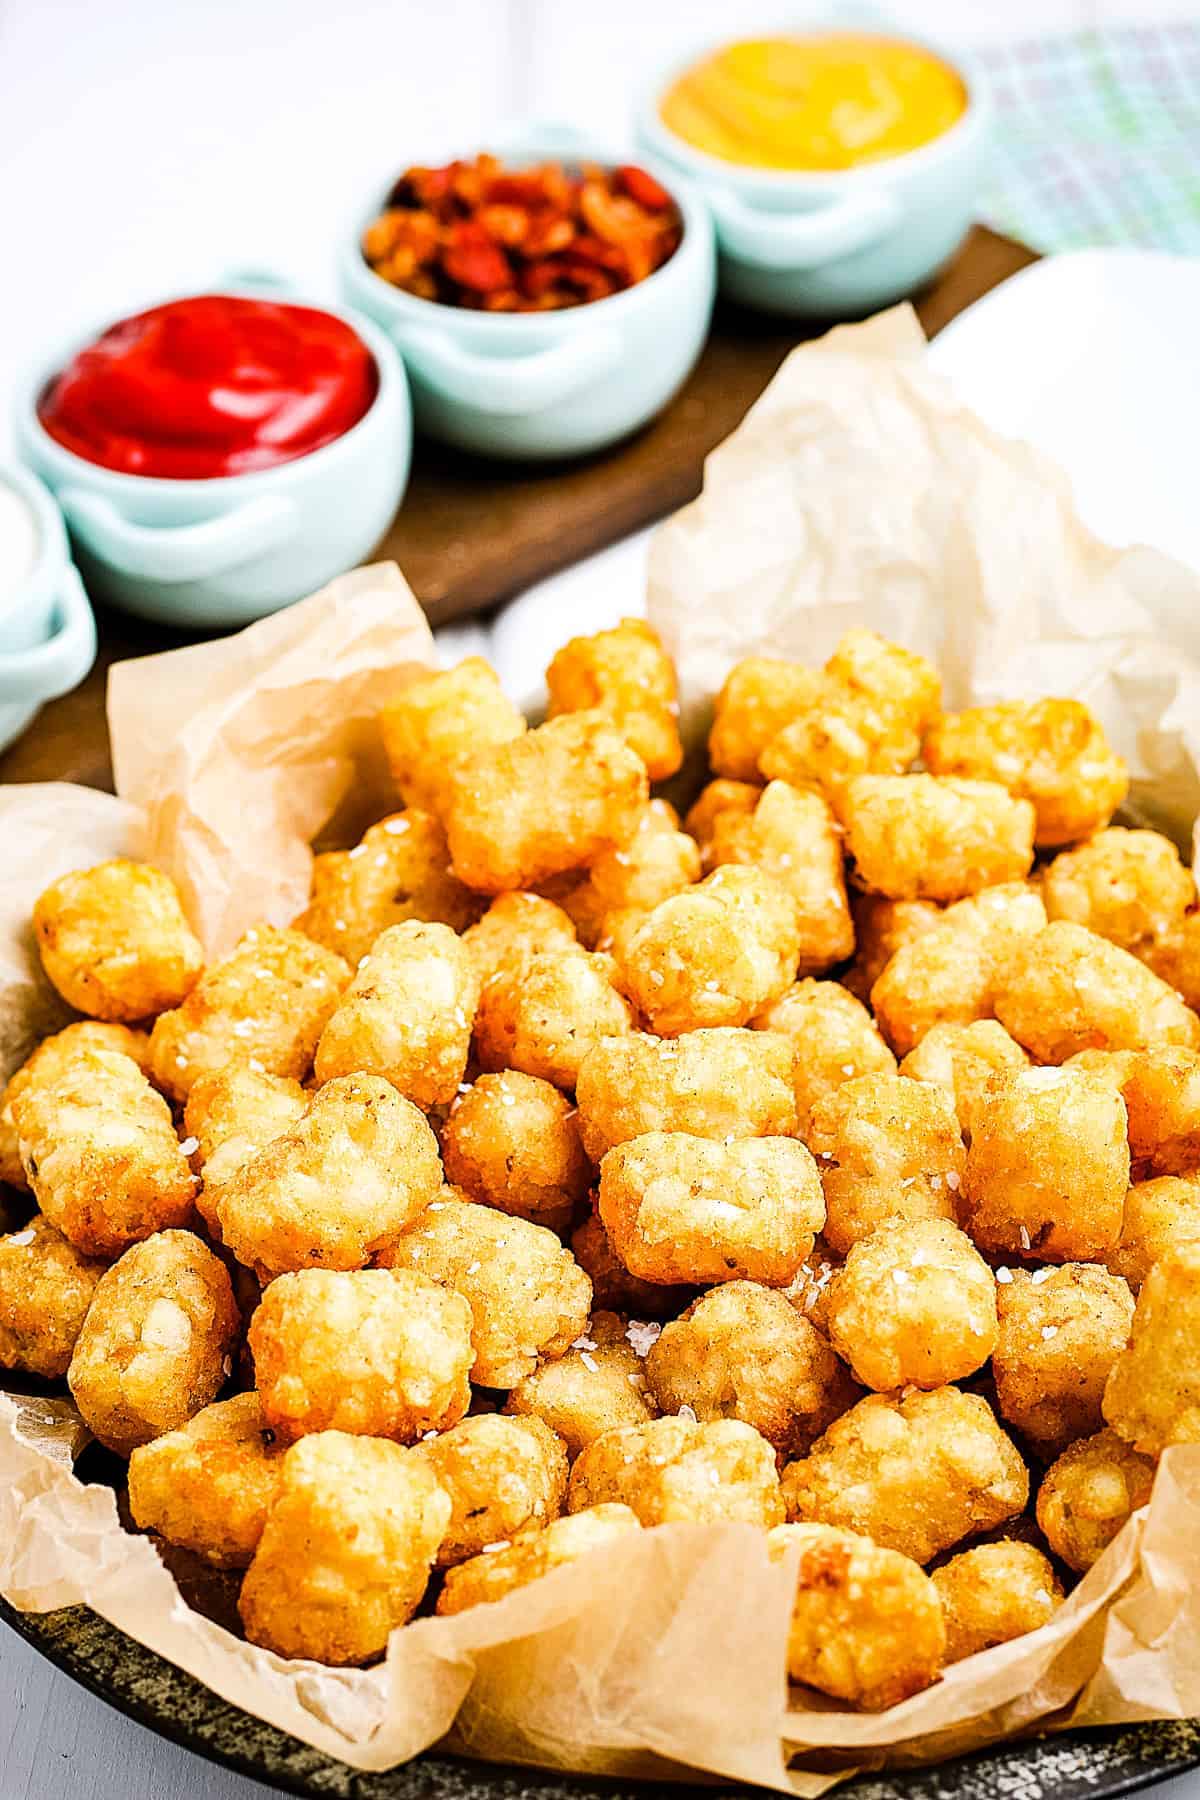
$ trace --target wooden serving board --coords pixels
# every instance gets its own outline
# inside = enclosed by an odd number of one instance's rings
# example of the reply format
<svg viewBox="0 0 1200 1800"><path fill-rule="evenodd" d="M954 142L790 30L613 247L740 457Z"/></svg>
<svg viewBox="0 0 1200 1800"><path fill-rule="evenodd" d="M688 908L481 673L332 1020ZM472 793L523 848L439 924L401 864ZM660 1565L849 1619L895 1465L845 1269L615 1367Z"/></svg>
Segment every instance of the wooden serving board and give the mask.
<svg viewBox="0 0 1200 1800"><path fill-rule="evenodd" d="M657 421L624 445L581 461L557 465L500 465L424 441L417 444L410 487L394 524L372 559L395 558L434 625L494 608L534 582L686 504L700 489L703 457L736 426L795 344L821 330L720 305L705 351L681 394ZM77 690L46 707L23 737L0 757L0 781L69 780L106 788L112 785L103 703L108 668L113 662L194 641L183 634L100 608L100 653L93 671ZM917 301L917 311L930 337L997 284L1036 259L1032 251L983 227L974 228L958 257Z"/></svg>

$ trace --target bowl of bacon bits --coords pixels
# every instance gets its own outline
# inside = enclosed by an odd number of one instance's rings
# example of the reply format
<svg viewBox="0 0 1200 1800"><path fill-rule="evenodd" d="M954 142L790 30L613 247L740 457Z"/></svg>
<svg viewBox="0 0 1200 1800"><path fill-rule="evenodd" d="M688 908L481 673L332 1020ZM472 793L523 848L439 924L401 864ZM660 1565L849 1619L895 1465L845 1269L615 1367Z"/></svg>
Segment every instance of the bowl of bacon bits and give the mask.
<svg viewBox="0 0 1200 1800"><path fill-rule="evenodd" d="M348 297L389 331L409 367L419 428L462 447L510 458L570 456L599 448L637 430L665 406L693 367L706 335L715 285L712 231L704 206L674 177L668 187L652 169L617 161L572 137L565 161L550 154L562 133L531 133L517 150L406 168L370 206L343 254L343 286Z"/></svg>

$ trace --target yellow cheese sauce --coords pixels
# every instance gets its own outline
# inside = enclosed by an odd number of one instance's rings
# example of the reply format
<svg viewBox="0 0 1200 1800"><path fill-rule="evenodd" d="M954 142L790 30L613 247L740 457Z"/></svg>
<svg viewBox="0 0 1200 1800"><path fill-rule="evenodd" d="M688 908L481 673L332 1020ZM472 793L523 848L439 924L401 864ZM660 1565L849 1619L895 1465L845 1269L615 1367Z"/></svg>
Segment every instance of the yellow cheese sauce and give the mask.
<svg viewBox="0 0 1200 1800"><path fill-rule="evenodd" d="M735 42L702 58L674 81L659 102L660 119L673 133L695 148L731 163L784 170L841 170L908 152L941 135L959 119L968 104L965 86L954 69L917 44L875 35L845 31Z"/></svg>

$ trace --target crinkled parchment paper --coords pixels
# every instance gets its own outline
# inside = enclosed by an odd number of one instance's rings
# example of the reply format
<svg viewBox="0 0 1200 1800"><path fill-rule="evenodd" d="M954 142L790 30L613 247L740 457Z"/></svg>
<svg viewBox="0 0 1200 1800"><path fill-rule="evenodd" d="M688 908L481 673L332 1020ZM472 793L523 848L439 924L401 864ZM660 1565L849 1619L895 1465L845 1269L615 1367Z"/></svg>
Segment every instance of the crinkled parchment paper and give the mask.
<svg viewBox="0 0 1200 1800"><path fill-rule="evenodd" d="M952 1668L936 1687L877 1718L852 1715L786 1688L785 1646L795 1559L768 1564L761 1534L749 1526L667 1527L641 1534L492 1606L396 1631L385 1663L364 1673L281 1662L188 1609L149 1542L121 1530L112 1493L74 1479L71 1409L0 1395L0 1592L26 1610L83 1602L238 1705L359 1768L382 1769L441 1739L477 1755L625 1775L678 1773L682 1765L815 1797L837 1777L813 1771L813 1754L858 1767L945 1757L1042 1724L1102 1723L1200 1714L1200 1446L1165 1456L1152 1498L1043 1630ZM939 660L951 702L1030 693L1078 694L1096 708L1136 773L1138 805L1179 833L1190 828L1200 794L1200 581L1151 550L1109 550L1081 528L1062 477L1027 449L994 437L924 367L916 322L904 308L796 351L735 435L709 459L704 496L660 529L652 552L650 610L681 665L686 704L696 720L735 657L753 650L823 659L846 626L868 623ZM38 976L27 929L31 898L54 874L126 847L171 869L211 950L221 949L258 916L286 923L306 899L309 841L338 820L376 816L390 805L371 721L383 698L432 655L425 623L395 570L369 569L231 640L120 666L112 678L110 713L121 802L66 786L0 790L0 1074L62 1014Z"/></svg>

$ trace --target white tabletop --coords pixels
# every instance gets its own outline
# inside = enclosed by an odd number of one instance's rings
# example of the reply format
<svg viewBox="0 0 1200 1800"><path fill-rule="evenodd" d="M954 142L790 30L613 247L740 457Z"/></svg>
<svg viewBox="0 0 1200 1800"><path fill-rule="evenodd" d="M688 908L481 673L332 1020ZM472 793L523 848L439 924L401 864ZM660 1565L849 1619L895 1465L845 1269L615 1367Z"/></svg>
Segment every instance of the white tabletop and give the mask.
<svg viewBox="0 0 1200 1800"><path fill-rule="evenodd" d="M731 0L396 0L103 0L0 0L0 134L6 278L0 285L0 451L5 447L8 389L23 358L87 317L120 312L177 284L214 281L226 269L267 263L297 276L316 293L331 293L331 247L363 193L406 162L441 149L471 149L493 126L522 113L569 119L619 143L625 130L631 82L680 37L730 26ZM131 1723L54 1670L13 1634L0 1628L0 1800L251 1800L269 1790L195 1758ZM895 0L887 10L909 28L975 41L1194 13L1187 0ZM1160 1790L1164 1800L1200 1800L1200 1781L1187 1777Z"/></svg>

